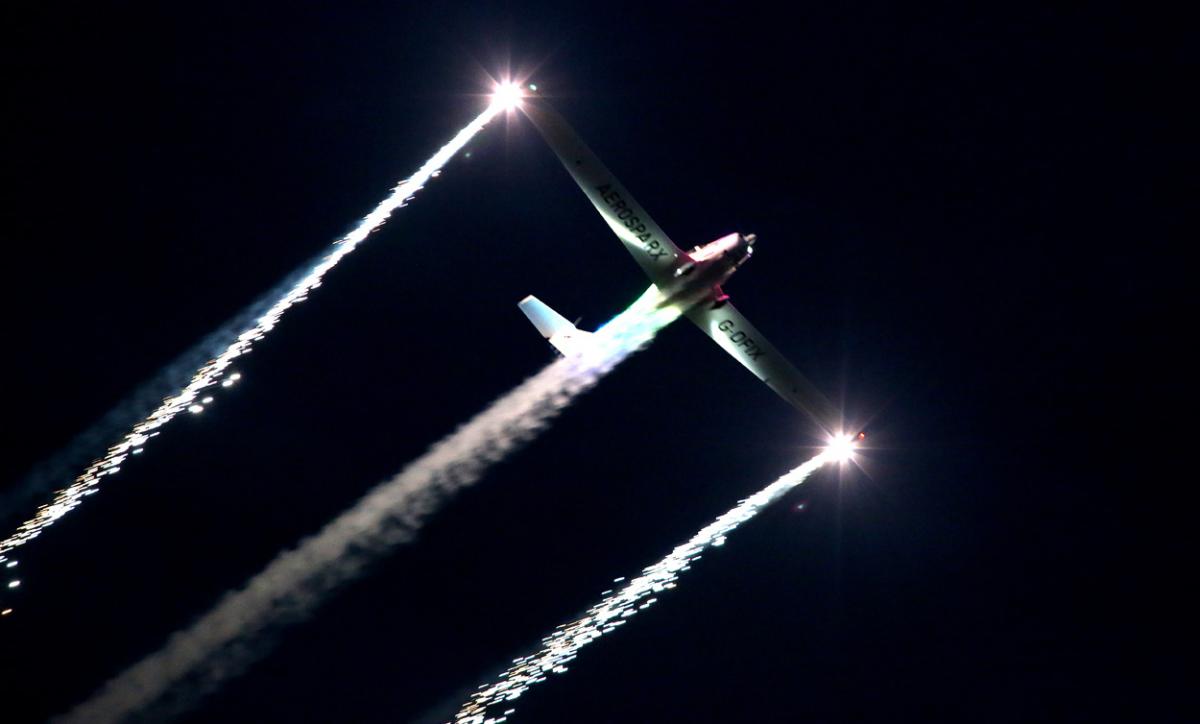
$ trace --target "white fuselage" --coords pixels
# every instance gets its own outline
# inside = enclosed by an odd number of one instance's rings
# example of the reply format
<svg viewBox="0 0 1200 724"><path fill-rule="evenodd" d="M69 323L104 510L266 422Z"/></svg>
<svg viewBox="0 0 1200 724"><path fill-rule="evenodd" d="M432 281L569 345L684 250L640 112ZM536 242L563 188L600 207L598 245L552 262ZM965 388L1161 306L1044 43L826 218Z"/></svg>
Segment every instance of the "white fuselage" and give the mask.
<svg viewBox="0 0 1200 724"><path fill-rule="evenodd" d="M751 256L755 236L732 233L705 245L696 247L685 255L686 259L676 268L672 280L657 285L665 298L663 305L674 304L690 306L707 301L722 303L726 298L720 286Z"/></svg>

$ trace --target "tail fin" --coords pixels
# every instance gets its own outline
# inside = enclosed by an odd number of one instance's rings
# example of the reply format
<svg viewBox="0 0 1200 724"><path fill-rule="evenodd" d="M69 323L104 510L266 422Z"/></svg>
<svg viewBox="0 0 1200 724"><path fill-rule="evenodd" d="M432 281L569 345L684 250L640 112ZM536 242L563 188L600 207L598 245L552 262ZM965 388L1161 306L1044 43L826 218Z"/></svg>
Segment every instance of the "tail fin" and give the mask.
<svg viewBox="0 0 1200 724"><path fill-rule="evenodd" d="M591 334L577 328L565 318L531 294L520 302L518 306L540 333L564 356L576 352L581 344L586 344Z"/></svg>

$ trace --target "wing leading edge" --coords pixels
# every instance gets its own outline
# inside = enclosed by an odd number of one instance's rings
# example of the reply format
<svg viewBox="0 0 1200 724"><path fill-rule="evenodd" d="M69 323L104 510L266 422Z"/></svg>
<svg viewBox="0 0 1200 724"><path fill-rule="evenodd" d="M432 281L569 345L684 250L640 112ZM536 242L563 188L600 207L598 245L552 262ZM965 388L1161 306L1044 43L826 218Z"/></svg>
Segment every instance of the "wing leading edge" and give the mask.
<svg viewBox="0 0 1200 724"><path fill-rule="evenodd" d="M556 111L536 98L527 98L522 108L590 201L651 280L657 283L668 281L676 268L687 260L686 254L681 251L617 179L582 141L567 122Z"/></svg>

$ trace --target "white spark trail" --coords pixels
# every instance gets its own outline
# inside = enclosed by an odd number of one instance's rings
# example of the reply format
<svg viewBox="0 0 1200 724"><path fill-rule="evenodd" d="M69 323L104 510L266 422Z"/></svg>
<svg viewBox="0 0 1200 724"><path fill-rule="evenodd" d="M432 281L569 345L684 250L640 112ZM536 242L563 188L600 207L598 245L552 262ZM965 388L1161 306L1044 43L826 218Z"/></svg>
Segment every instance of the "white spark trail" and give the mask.
<svg viewBox="0 0 1200 724"><path fill-rule="evenodd" d="M516 659L494 684L481 686L454 716L454 724L499 724L515 711L510 703L552 674L566 673L569 662L575 659L580 649L623 625L628 619L657 601L654 595L676 586L676 580L705 549L724 544L727 535L792 489L803 483L812 473L835 457L827 452L823 452L784 475L715 520L656 564L642 570L642 574L603 598L581 617L570 623L561 625L542 641L542 646L536 653Z"/></svg>
<svg viewBox="0 0 1200 724"><path fill-rule="evenodd" d="M382 226L394 210L405 205L415 193L483 128L504 106L499 103L493 103L420 167L417 172L402 182L351 231L333 244L331 251L293 284L256 320L220 353L197 369L186 385L176 393L165 398L155 409L142 419L101 457L95 460L66 487L55 492L50 503L41 505L34 516L18 526L15 532L0 542L0 557L27 543L80 504L85 497L96 492L103 479L116 473L131 454L139 453L160 428L185 410L199 411L204 406L196 403L202 391L218 383L231 364L274 328L287 310L306 299L309 292L319 286L324 276L373 232Z"/></svg>
<svg viewBox="0 0 1200 724"><path fill-rule="evenodd" d="M85 702L58 720L64 722L158 721L187 709L204 695L266 653L271 633L309 616L333 591L362 575L369 564L415 536L421 525L449 495L477 481L487 469L533 439L555 416L626 357L651 340L657 331L680 314L674 307L660 308L661 294L652 286L637 302L594 334L592 342L581 354L556 361L501 398L325 526L321 531L280 555L241 589L226 594L215 607L186 629L172 635L164 647L111 680Z"/></svg>

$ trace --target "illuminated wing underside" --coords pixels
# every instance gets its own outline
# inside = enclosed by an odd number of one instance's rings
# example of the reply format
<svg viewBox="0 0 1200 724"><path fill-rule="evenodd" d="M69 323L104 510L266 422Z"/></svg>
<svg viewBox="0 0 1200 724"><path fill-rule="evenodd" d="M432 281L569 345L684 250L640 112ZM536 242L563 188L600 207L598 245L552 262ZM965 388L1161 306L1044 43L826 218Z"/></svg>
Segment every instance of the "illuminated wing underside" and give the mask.
<svg viewBox="0 0 1200 724"><path fill-rule="evenodd" d="M810 382L729 302L714 310L707 304L698 305L686 312L686 316L726 351L782 397L798 409L810 415L822 427L833 429L840 421L837 411L818 389Z"/></svg>
<svg viewBox="0 0 1200 724"><path fill-rule="evenodd" d="M673 281L675 271L691 258L678 248L578 136L564 118L537 97L525 96L522 108L587 197L654 283L662 289ZM793 406L813 417L826 432L838 429L841 417L832 404L728 302L714 310L706 300L685 314L718 344Z"/></svg>
<svg viewBox="0 0 1200 724"><path fill-rule="evenodd" d="M675 268L687 260L687 256L669 238L623 186L580 139L571 127L556 111L534 99L527 98L523 109L579 186L648 276L657 284L671 279Z"/></svg>

